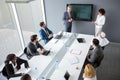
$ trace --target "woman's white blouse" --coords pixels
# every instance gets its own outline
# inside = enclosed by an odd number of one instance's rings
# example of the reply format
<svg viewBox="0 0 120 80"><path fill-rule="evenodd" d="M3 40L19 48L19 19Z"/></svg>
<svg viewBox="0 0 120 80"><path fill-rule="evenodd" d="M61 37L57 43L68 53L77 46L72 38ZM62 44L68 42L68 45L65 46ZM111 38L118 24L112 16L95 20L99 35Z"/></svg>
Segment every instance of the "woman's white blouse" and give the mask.
<svg viewBox="0 0 120 80"><path fill-rule="evenodd" d="M84 80L97 80L96 76L92 78L84 78Z"/></svg>
<svg viewBox="0 0 120 80"><path fill-rule="evenodd" d="M95 22L99 25L96 25L96 28L102 28L105 23L105 19L106 19L104 15L100 16L98 14L96 21Z"/></svg>

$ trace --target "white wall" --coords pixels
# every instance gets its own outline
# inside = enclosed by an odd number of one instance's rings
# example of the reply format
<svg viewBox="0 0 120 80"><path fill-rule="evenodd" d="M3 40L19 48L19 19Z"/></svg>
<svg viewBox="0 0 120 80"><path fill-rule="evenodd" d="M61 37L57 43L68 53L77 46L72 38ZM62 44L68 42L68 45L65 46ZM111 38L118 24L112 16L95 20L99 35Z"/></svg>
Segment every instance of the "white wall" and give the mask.
<svg viewBox="0 0 120 80"><path fill-rule="evenodd" d="M43 21L42 10L41 8L41 4L40 0L36 0L34 1L33 1L29 3L20 4L16 4L17 9L20 21L20 25L21 24L23 30L31 31L36 32L38 32L39 28L39 22L42 21Z"/></svg>
<svg viewBox="0 0 120 80"><path fill-rule="evenodd" d="M120 19L119 21L120 17L119 18L120 14L120 9L119 11L120 5L120 0L44 0L45 2L45 6L47 21L48 27L51 29L53 29L53 31L58 32L58 31L63 29L65 26L63 24L63 19L62 21L63 15L63 14L66 8L66 4L72 3L77 4L93 4L94 6L93 16L93 20L95 20L98 13L99 8L104 8L106 11L106 15L105 13L106 18L106 22L103 28L103 30L106 34L106 37L112 42L116 42L120 43L120 37L118 37L118 34L120 34ZM73 21L72 32L88 34L94 34L95 32L95 25L94 25L87 21Z"/></svg>
<svg viewBox="0 0 120 80"><path fill-rule="evenodd" d="M11 24L11 18L9 13L9 8L8 8L8 5L4 2L4 0L0 0L0 29L1 27L7 27L7 25ZM7 14L6 13L7 13ZM5 15L6 14L6 15Z"/></svg>

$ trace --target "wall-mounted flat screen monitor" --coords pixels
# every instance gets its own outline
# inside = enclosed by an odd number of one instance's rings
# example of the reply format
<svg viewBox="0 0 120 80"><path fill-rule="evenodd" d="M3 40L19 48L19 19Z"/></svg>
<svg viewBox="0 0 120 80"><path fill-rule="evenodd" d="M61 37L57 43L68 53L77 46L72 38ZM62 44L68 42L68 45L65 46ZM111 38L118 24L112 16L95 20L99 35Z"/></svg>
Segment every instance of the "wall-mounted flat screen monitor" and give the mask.
<svg viewBox="0 0 120 80"><path fill-rule="evenodd" d="M67 6L71 6L72 8L72 9L74 16L74 20L80 21L78 20L85 21L92 21L93 8L93 4L67 4Z"/></svg>

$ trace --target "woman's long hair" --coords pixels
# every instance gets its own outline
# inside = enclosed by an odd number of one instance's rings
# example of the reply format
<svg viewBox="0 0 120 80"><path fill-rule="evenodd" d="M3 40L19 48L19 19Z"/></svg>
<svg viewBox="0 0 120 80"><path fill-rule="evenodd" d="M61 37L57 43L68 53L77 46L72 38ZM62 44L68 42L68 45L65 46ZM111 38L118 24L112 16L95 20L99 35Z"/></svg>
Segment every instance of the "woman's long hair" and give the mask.
<svg viewBox="0 0 120 80"><path fill-rule="evenodd" d="M10 64L8 63L14 59L16 55L14 54L8 54L5 61L5 64Z"/></svg>
<svg viewBox="0 0 120 80"><path fill-rule="evenodd" d="M84 73L84 77L87 78L91 78L95 77L96 74L95 71L94 67L90 64L88 64L85 66Z"/></svg>

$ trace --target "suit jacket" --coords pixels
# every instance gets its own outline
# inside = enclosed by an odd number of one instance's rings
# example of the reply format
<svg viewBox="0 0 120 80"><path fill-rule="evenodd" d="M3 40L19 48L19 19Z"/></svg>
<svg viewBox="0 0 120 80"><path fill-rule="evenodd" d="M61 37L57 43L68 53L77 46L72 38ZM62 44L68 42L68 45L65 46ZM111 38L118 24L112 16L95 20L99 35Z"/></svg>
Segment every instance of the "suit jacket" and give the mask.
<svg viewBox="0 0 120 80"><path fill-rule="evenodd" d="M97 47L88 54L90 55L89 58L87 58L89 62L91 62L94 66L94 64L99 65L104 56L103 51L101 47L102 46L99 46Z"/></svg>
<svg viewBox="0 0 120 80"><path fill-rule="evenodd" d="M74 15L73 12L70 12L71 17L69 17L69 15L67 11L65 13L64 11L63 21L64 19L64 24L67 25L72 23L73 22L68 22L68 21L70 18L74 19Z"/></svg>
<svg viewBox="0 0 120 80"><path fill-rule="evenodd" d="M42 47L39 43L40 42L36 42L36 46L31 42L30 41L27 47L27 53L28 53L32 56L39 55L39 52L37 50L38 48L43 49L43 45Z"/></svg>
<svg viewBox="0 0 120 80"><path fill-rule="evenodd" d="M21 76L22 74L21 73L17 74L16 75L13 67L12 64L8 63L6 64L5 65L2 71L2 74L9 79L9 78L14 77ZM18 56L16 61L17 67L17 69L20 69L21 68L21 64L24 63L25 67L25 68L29 67L28 62L26 60L20 59Z"/></svg>
<svg viewBox="0 0 120 80"><path fill-rule="evenodd" d="M53 32L49 29L46 26L45 30L47 31L47 33L42 29L39 30L39 33L41 37L44 41L45 44L50 41L52 38L48 38L49 35L48 34L53 34ZM48 34L47 34L48 33Z"/></svg>

